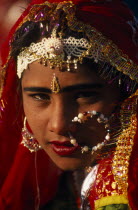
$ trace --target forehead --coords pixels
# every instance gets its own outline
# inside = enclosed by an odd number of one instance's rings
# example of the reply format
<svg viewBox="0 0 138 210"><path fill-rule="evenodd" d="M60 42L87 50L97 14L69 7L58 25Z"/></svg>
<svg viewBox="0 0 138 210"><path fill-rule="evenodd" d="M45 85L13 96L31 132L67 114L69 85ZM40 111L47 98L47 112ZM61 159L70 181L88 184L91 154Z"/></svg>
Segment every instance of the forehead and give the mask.
<svg viewBox="0 0 138 210"><path fill-rule="evenodd" d="M61 71L57 68L51 69L49 65L45 66L36 61L29 65L28 69L25 70L23 74L22 80L22 84L28 86L44 86L49 87L51 86L51 82L53 78L54 73L55 74L56 78L57 76L60 83L61 88L62 87L70 85L88 83L104 83L105 81L99 77L97 73L96 74L96 69L88 67L87 65L78 65L78 69L74 71L69 72L65 71Z"/></svg>

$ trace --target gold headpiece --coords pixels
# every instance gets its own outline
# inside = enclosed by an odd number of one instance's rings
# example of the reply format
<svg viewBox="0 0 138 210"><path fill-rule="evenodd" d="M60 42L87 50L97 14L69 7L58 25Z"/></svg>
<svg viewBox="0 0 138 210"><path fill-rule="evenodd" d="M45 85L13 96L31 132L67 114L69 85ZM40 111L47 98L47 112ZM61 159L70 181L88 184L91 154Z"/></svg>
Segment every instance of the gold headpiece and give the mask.
<svg viewBox="0 0 138 210"><path fill-rule="evenodd" d="M76 19L75 14L75 5L70 1L66 1L58 3L51 3L47 1L42 4L37 5L33 5L29 13L25 18L23 24L27 21L37 21L35 22L45 21L54 16L55 21L59 21L59 10L64 11L65 15L64 20L67 20L61 22L60 25L61 30L58 33L54 31L54 36L52 33L50 38L43 38L40 42L36 43L32 43L29 47L22 49L18 57L17 66L19 79L23 70L27 68L28 64L36 60L42 60L42 63L46 63L49 59L51 67L58 67L62 69L63 65L69 72L70 68L70 65L74 64L74 69L78 68L77 67L77 63L82 61L84 57L93 58L97 62L100 60L108 63L124 74L129 76L133 80L138 81L138 76L137 74L138 70L138 66L126 55L110 40L105 37L93 27L80 21ZM78 33L83 33L85 38L77 39L71 36L67 38L62 34L62 30L65 29L65 24L71 30ZM40 16L39 18L36 16Z"/></svg>
<svg viewBox="0 0 138 210"><path fill-rule="evenodd" d="M27 69L28 65L29 64L37 60L38 60L45 65L46 65L48 59L49 60L51 68L55 67L59 67L61 69L66 66L68 72L69 70L70 72L70 65L72 64L74 65L74 69L77 69L77 64L78 62L82 62L83 57L93 57L95 60L99 58L100 60L100 54L99 57L94 55L90 55L90 50L91 46L86 39L82 38L81 39L77 39L73 37L70 37L66 39L63 39L56 37L51 36L50 38L44 38L39 42L37 43L33 43L22 51L17 58L17 74L20 79L21 75L24 70Z"/></svg>

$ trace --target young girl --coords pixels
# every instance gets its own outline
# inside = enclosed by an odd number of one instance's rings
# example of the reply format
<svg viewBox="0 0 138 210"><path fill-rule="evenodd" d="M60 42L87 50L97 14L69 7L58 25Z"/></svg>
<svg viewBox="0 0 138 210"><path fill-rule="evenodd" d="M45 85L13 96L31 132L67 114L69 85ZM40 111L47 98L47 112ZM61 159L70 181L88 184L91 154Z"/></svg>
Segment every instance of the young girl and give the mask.
<svg viewBox="0 0 138 210"><path fill-rule="evenodd" d="M137 190L137 186L132 188L128 185L132 180L134 172L131 161L135 161L135 140L137 121L136 117L138 69L137 62L137 41L136 37L137 27L135 19L127 7L119 1L89 1L77 0L72 2L68 1L41 1L36 0L31 3L11 31L8 42L3 46L3 69L1 73L1 131L2 151L6 151L6 155L2 153L3 164L7 167L3 173L1 196L1 210L9 207L15 209L80 209L80 187L85 176L90 171L83 184L82 191L82 209L97 209L106 207L115 209L117 204L122 209L135 206L137 202L132 194ZM132 173L129 177L129 169ZM130 159L134 154L134 158Z"/></svg>

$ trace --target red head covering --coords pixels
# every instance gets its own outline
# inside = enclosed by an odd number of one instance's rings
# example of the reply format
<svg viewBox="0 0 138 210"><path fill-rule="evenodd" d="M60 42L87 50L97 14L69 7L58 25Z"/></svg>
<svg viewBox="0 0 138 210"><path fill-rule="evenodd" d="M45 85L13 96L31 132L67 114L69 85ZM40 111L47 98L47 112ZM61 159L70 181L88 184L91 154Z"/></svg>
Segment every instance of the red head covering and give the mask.
<svg viewBox="0 0 138 210"><path fill-rule="evenodd" d="M102 1L91 1L89 0L85 1L80 0L71 2L76 5L76 9L75 16L77 17L77 21L80 21L87 24L91 26L96 36L96 40L100 39L100 34L102 39L108 43L103 43L103 46L106 49L102 53L108 57L108 61L115 67L120 71L127 75L134 80L138 81L137 70L138 72L138 54L137 56L138 48L137 40L138 38L138 30L135 18L129 9L120 1L114 1L116 0L110 1L106 0ZM28 7L12 29L8 39L12 39L14 33L25 21L29 20L27 16L32 7L35 8L39 4L46 4L46 1L42 1L34 0ZM10 43L6 43L8 44L3 47L3 51L2 55L3 65L6 61L8 56L8 50ZM48 2L56 4L61 2L64 4L68 3L64 1L53 1L51 0ZM74 13L74 11L70 9L70 14ZM100 41L98 46L101 46L102 44ZM75 26L73 26L75 30ZM38 21L40 20L35 20Z"/></svg>
<svg viewBox="0 0 138 210"><path fill-rule="evenodd" d="M135 18L133 14L125 4L123 4L121 0L114 0L110 1L106 0L85 0L87 1L81 0L73 0L72 2L76 5L77 9L76 10L76 15L77 19L89 24L93 27L94 27L106 37L119 47L118 48L122 50L124 54L128 55L130 59L131 59L138 64L138 46L137 42L138 38L138 32ZM43 0L33 0L21 17L17 22L11 31L10 36L12 36L17 27L28 13L32 5L36 4L40 4L46 2ZM51 0L48 1L52 3L64 2L64 0L59 1L59 0L55 1Z"/></svg>
<svg viewBox="0 0 138 210"><path fill-rule="evenodd" d="M16 94L17 90L17 78L15 69L16 69L15 61L11 58L6 68L6 78L3 72L4 80L4 87L2 87L3 91L1 103L1 111L5 107L4 112L1 113L2 117L0 124L0 136L1 134L0 155L1 164L0 171L1 176L0 178L1 182L0 184L1 188L0 195L0 209L5 209L12 204L13 209L33 209L34 200L28 204L27 197L30 199L30 197L34 198L37 194L36 189L36 181L34 175L34 165L32 166L34 158L34 154L30 154L27 150L20 145L18 148L22 124L22 110L20 109L18 101L20 97ZM138 47L137 42L138 36L138 32L134 16L128 8L119 0L111 0L113 1L105 0L75 0L71 1L76 5L76 15L77 19L86 23L97 29L101 33L109 40L111 40L121 50L121 53L126 54L137 66L138 62ZM57 170L50 162L47 156L42 152L39 153L39 178L38 182L41 184L40 191L41 199L40 201L42 206L46 202L53 196L54 192L50 190L57 186ZM14 26L9 34L8 41L3 45L2 52L2 57L3 65L6 63L10 49L10 40L12 40L14 34L18 27L22 24L30 9L35 4L40 4L46 2L43 0L33 0ZM56 1L48 0L52 3L65 2L63 1ZM132 197L136 189L132 191L131 190L130 201ZM51 182L51 178L55 177L55 182ZM17 120L14 119L17 115ZM137 79L138 79L138 75L136 74ZM17 110L20 112L17 114ZM24 161L24 165L22 168L23 163ZM47 168L45 169L44 164Z"/></svg>

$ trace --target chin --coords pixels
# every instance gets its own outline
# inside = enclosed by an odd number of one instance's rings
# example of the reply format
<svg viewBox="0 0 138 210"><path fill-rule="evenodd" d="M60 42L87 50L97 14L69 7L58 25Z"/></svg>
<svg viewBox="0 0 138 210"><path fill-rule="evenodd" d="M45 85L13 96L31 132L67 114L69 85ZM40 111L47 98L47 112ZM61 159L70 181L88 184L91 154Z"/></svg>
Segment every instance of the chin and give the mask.
<svg viewBox="0 0 138 210"><path fill-rule="evenodd" d="M89 154L83 155L81 154L77 155L79 154L72 156L61 156L54 153L53 152L52 150L49 150L45 151L57 167L64 171L73 171L83 169L85 169L86 166L90 166L91 155Z"/></svg>
<svg viewBox="0 0 138 210"><path fill-rule="evenodd" d="M84 169L87 165L82 162L82 160L74 158L68 158L62 157L60 161L54 161L54 162L57 166L58 167L62 170L65 171L73 171L77 170Z"/></svg>

